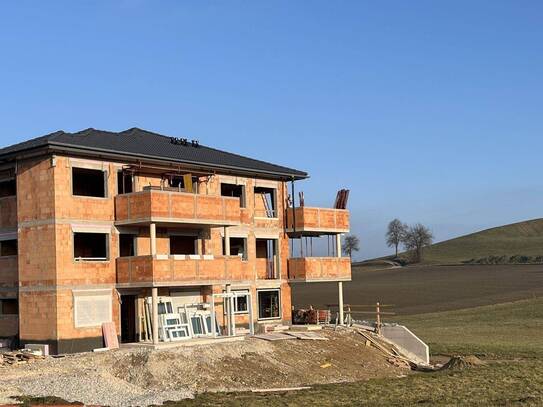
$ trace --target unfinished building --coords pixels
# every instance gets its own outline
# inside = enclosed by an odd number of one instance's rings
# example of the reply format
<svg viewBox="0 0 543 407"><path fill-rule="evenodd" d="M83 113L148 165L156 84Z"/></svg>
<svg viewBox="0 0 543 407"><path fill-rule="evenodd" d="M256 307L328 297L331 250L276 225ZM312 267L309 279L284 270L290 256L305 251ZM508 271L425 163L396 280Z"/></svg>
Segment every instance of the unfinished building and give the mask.
<svg viewBox="0 0 543 407"><path fill-rule="evenodd" d="M157 344L199 337L216 337L248 334L291 321L291 284L337 280L341 292L341 282L351 279L350 258L341 257L341 235L349 230L349 213L344 209L295 206L294 183L307 177L307 173L206 147L195 141L165 136L135 128L118 133L89 129L76 133L58 132L0 149L0 337L16 337L21 345L28 343L49 344L51 353L70 353L103 347L102 323L113 322L121 342ZM307 253L292 253L291 240L316 235L334 236L336 251L331 257L312 257Z"/></svg>

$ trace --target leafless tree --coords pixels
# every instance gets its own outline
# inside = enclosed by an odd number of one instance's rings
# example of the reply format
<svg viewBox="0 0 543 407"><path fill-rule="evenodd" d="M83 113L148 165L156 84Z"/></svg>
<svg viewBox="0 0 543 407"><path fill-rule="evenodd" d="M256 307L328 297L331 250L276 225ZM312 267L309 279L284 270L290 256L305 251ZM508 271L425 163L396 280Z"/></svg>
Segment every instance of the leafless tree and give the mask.
<svg viewBox="0 0 543 407"><path fill-rule="evenodd" d="M345 237L345 239L342 248L343 253L349 257L352 257L352 253L355 251L359 251L359 238L355 235L349 235Z"/></svg>
<svg viewBox="0 0 543 407"><path fill-rule="evenodd" d="M413 255L414 261L419 262L422 260L424 247L431 245L433 240L433 236L430 230L425 226L419 223L412 226L410 226L405 234L403 241L402 241L406 249L412 251Z"/></svg>
<svg viewBox="0 0 543 407"><path fill-rule="evenodd" d="M396 218L389 223L386 235L386 242L389 247L395 247L395 257L399 256L398 255L398 249L399 245L403 242L405 235L408 229L408 226L400 221L400 220Z"/></svg>

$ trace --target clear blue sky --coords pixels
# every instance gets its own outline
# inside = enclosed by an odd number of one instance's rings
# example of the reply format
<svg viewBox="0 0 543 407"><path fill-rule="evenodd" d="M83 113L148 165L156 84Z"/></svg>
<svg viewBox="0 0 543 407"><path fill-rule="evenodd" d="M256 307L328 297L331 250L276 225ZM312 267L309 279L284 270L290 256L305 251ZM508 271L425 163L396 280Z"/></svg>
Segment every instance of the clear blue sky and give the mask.
<svg viewBox="0 0 543 407"><path fill-rule="evenodd" d="M306 205L332 205L337 188L351 188L352 229L361 239L360 259L388 253L383 237L388 220L395 218L429 225L439 240L487 227L543 216L543 184L541 173L543 142L543 3L539 1L272 1L108 1L21 1L0 3L0 144L6 145L61 129L71 132L90 127L117 131L136 126L167 134L199 139L204 144L309 171L313 177L298 186L305 191Z"/></svg>

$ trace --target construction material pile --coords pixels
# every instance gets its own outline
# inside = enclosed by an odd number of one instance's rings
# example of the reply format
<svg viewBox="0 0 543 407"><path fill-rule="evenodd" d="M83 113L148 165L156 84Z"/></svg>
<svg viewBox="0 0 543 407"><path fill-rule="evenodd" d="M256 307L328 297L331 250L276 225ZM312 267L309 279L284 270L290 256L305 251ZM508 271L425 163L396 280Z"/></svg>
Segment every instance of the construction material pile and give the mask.
<svg viewBox="0 0 543 407"><path fill-rule="evenodd" d="M0 366L10 366L33 362L39 360L45 359L41 352L37 351L33 351L26 349L21 350L1 353L0 354Z"/></svg>
<svg viewBox="0 0 543 407"><path fill-rule="evenodd" d="M293 324L297 325L318 324L330 324L330 310L320 310L314 309L311 307L308 309L300 309L294 310L292 316L293 320Z"/></svg>
<svg viewBox="0 0 543 407"><path fill-rule="evenodd" d="M370 347L374 347L379 350L389 363L397 367L412 369L416 370L418 364L402 355L398 349L394 346L383 341L379 341L379 336L373 333L360 329L354 330L364 337L366 341L366 346Z"/></svg>

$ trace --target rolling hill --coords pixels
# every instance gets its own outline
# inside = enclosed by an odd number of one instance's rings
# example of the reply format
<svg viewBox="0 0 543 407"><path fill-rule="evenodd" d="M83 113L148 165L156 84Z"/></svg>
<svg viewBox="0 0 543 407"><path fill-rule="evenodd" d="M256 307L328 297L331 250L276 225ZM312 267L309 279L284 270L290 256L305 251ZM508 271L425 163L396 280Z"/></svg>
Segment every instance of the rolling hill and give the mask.
<svg viewBox="0 0 543 407"><path fill-rule="evenodd" d="M537 256L541 256L538 262L543 262L543 219L535 219L484 230L474 233L434 244L424 250L424 263L437 264L442 264L472 262L500 262L498 258L502 257L501 262L508 262L522 263L526 260L522 256L531 256L533 262ZM509 261L512 256L518 257Z"/></svg>

